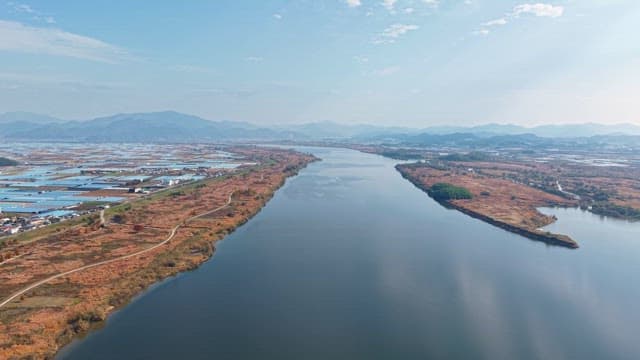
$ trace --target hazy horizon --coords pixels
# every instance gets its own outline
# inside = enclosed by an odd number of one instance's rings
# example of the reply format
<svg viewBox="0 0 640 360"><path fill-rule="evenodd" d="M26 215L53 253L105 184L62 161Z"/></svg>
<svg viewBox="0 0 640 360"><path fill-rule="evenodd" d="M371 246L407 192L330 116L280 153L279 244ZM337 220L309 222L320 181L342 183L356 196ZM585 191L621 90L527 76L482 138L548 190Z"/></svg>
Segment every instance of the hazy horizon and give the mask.
<svg viewBox="0 0 640 360"><path fill-rule="evenodd" d="M237 1L133 5L123 1L82 2L13 1L0 4L0 112L27 111L68 119L85 119L116 114L173 110L213 120L243 121L262 126L329 121L347 125L364 124L418 128L434 126L470 126L494 123L527 126L563 123L640 124L640 110L637 95L640 91L640 49L634 40L640 25L640 3L628 0L599 0L571 1L391 0L279 1L271 0L257 3Z"/></svg>
<svg viewBox="0 0 640 360"><path fill-rule="evenodd" d="M281 123L275 122L271 124L262 124L254 122L232 119L212 119L193 114L168 109L155 111L117 113L98 116L89 118L75 119L68 119L47 114L37 113L22 110L0 113L0 116L7 116L13 114L18 114L51 117L66 122L80 121L80 122L93 120L103 118L108 118L116 116L157 114L168 113L175 113L190 116L195 116L205 120L217 122L229 122L246 123L254 126L274 128L285 128L289 126L295 126L319 124L327 123L342 126L369 126L385 128L404 128L410 130L420 130L432 128L445 128L450 127L471 128L487 126L515 126L527 129L534 129L539 127L552 126L588 126L590 125L610 127L627 125L640 127L640 124L636 124L631 122L609 123L597 122L565 123L529 124L518 124L511 122L487 122L471 124L458 124L436 123L421 127L417 126L407 126L388 124L379 124L363 122L352 123L348 123L330 120L303 121L292 123Z"/></svg>

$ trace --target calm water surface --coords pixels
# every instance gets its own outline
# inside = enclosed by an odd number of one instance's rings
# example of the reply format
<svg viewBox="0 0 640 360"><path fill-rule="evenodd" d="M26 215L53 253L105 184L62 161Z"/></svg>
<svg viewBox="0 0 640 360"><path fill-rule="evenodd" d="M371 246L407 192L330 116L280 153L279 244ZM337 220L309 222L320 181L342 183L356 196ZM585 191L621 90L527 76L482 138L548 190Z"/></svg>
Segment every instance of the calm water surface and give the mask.
<svg viewBox="0 0 640 360"><path fill-rule="evenodd" d="M163 282L111 317L105 327L64 349L59 359L357 359L479 358L484 359L640 359L640 287L636 278L640 273L640 225L605 219L577 210L543 209L560 217L548 230L568 233L580 242L580 250L551 247L522 238L438 205L395 172L393 160L348 150L331 149L310 149L324 161L310 165L297 177L289 180L260 214L219 244L215 257L197 270Z"/></svg>

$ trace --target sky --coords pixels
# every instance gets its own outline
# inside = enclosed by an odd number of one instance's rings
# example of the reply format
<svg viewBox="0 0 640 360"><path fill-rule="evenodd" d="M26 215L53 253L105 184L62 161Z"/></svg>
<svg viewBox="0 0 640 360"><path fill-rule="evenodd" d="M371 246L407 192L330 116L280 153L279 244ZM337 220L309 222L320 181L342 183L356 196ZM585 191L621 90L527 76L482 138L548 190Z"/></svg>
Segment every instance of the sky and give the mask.
<svg viewBox="0 0 640 360"><path fill-rule="evenodd" d="M472 125L487 123L510 123L528 126L552 123L640 123L640 0L562 0L546 2L499 0L313 0L123 1L26 1L0 2L0 112L29 111L70 119L85 119L118 113L175 110L215 120L246 121L261 125L330 121L349 124L364 123L395 126Z"/></svg>

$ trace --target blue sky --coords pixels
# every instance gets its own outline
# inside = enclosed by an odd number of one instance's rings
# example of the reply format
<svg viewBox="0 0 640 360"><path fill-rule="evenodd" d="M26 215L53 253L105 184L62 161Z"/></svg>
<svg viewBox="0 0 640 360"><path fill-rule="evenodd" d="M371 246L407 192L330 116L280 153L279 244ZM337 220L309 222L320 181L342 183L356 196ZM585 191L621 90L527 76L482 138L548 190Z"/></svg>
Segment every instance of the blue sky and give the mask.
<svg viewBox="0 0 640 360"><path fill-rule="evenodd" d="M11 1L0 4L0 111L31 111L72 119L78 119L124 112L140 112L172 109L216 120L246 121L266 125L329 120L345 123L364 123L419 127L447 124L467 125L493 122L522 124L597 122L605 123L640 122L640 0L564 0L548 2L497 0L370 0L152 1L74 1Z"/></svg>

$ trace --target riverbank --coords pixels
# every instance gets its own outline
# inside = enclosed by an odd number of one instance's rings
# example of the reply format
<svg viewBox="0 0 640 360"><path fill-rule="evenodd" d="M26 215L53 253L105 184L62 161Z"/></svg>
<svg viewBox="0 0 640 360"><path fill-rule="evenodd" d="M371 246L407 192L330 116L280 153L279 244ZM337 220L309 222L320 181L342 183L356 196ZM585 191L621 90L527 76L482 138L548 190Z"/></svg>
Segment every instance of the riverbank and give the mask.
<svg viewBox="0 0 640 360"><path fill-rule="evenodd" d="M230 175L184 186L137 201L120 205L106 210L107 226L101 226L97 219L61 229L34 242L2 250L26 254L0 266L0 302L35 284L39 285L20 295L0 308L0 358L52 358L61 347L106 319L111 313L152 284L181 272L196 268L213 255L215 242L221 239L259 212L285 180L316 159L312 156L285 150L257 148L241 148L234 150L253 160L258 165L242 168ZM65 272L66 276L54 277Z"/></svg>
<svg viewBox="0 0 640 360"><path fill-rule="evenodd" d="M257 216L218 245L214 258L193 271L162 283L114 315L99 329L60 352L60 360L172 359L259 359L265 357L292 360L308 357L367 359L390 358L515 359L530 360L546 358L587 359L640 357L640 346L632 330L640 321L640 309L636 308L640 287L630 286L628 281L637 273L640 244L637 240L638 224L609 220L573 208L540 210L546 214L557 214L558 220L544 229L569 235L580 242L581 251L572 251L525 239L435 203L393 169L398 161L342 149L307 149L322 158L285 185Z"/></svg>
<svg viewBox="0 0 640 360"><path fill-rule="evenodd" d="M493 225L536 241L540 241L545 243L574 249L579 247L576 241L566 235L550 233L539 229L554 222L555 218L540 213L536 208L543 206L572 206L571 202L559 197L515 183L503 180L479 176L470 171L459 173L435 169L423 164L403 164L395 166L403 177L428 194L430 187L437 183L446 183L465 188L474 196L470 199L450 200L436 200L447 207L455 209L473 217Z"/></svg>

